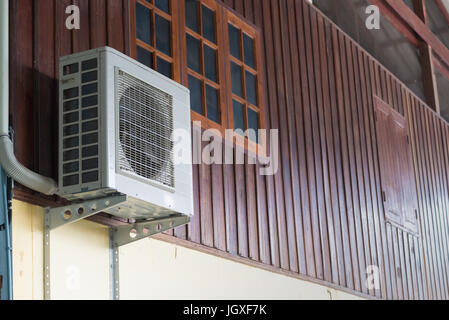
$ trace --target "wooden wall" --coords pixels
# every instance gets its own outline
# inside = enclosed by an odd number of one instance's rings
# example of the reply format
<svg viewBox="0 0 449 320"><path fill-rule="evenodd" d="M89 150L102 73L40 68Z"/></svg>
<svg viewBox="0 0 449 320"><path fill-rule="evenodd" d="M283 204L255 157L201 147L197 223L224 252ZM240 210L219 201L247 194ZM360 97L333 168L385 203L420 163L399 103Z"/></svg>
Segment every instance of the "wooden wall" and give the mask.
<svg viewBox="0 0 449 320"><path fill-rule="evenodd" d="M271 266L280 272L284 270L302 277L318 280L379 298L400 299L449 299L448 209L449 159L449 129L447 125L377 62L304 0L222 0L262 29L264 43L266 111L269 127L280 129L280 171L274 176L258 176L259 165L194 165L195 217L189 226L176 229L172 234L176 237ZM11 114L15 132L17 157L31 169L56 177L57 171L56 136L57 84L56 79L58 56L106 45L129 54L127 0L11 0ZM375 94L406 116L410 124L419 204L420 236L416 237L386 223L384 217L373 107ZM82 18L80 31L69 31L64 28L64 8L72 2L80 6ZM381 290L367 289L366 268L371 265L380 267Z"/></svg>

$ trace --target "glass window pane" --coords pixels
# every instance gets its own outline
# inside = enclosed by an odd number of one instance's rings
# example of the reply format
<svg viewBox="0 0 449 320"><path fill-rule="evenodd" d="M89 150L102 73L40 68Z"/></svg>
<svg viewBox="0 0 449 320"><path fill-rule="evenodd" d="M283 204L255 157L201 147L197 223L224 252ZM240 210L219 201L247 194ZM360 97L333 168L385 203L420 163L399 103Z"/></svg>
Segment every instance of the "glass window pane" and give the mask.
<svg viewBox="0 0 449 320"><path fill-rule="evenodd" d="M428 18L428 24L430 28L445 45L449 48L449 29L447 20L447 13L440 9L437 1L426 1L426 6ZM447 10L449 11L449 7L446 6Z"/></svg>
<svg viewBox="0 0 449 320"><path fill-rule="evenodd" d="M443 118L447 121L449 122L449 80L436 69L435 70L435 74L437 83L439 100L440 106L440 113Z"/></svg>
<svg viewBox="0 0 449 320"><path fill-rule="evenodd" d="M171 25L170 21L167 20L156 14L156 48L162 52L169 56L171 56Z"/></svg>
<svg viewBox="0 0 449 320"><path fill-rule="evenodd" d="M165 76L169 78L172 78L172 64L163 59L162 59L158 57L157 60L157 71Z"/></svg>
<svg viewBox="0 0 449 320"><path fill-rule="evenodd" d="M199 33L199 22L198 13L199 9L197 0L185 0L185 5L186 23L187 27L196 32Z"/></svg>
<svg viewBox="0 0 449 320"><path fill-rule="evenodd" d="M205 72L205 76L210 80L217 82L217 64L216 51L206 45L204 45L204 58Z"/></svg>
<svg viewBox="0 0 449 320"><path fill-rule="evenodd" d="M188 67L193 70L199 73L201 73L201 69L200 50L200 41L188 34L186 35L187 49L187 57Z"/></svg>
<svg viewBox="0 0 449 320"><path fill-rule="evenodd" d="M242 74L242 68L238 65L233 62L231 62L231 68L232 88L232 92L238 96L243 98Z"/></svg>
<svg viewBox="0 0 449 320"><path fill-rule="evenodd" d="M202 30L204 38L213 42L216 43L215 30L215 12L203 5L202 8L202 25L203 29Z"/></svg>
<svg viewBox="0 0 449 320"><path fill-rule="evenodd" d="M147 66L151 68L153 68L153 54L150 52L138 46L137 49L137 60Z"/></svg>
<svg viewBox="0 0 449 320"><path fill-rule="evenodd" d="M136 34L137 38L146 43L150 45L152 45L151 40L151 14L149 9L142 5L138 3L136 3Z"/></svg>
<svg viewBox="0 0 449 320"><path fill-rule="evenodd" d="M155 4L157 8L167 13L170 13L170 1L168 0L155 0Z"/></svg>
<svg viewBox="0 0 449 320"><path fill-rule="evenodd" d="M234 100L233 101L233 106L234 126L234 130L238 130L239 129L243 131L245 131L244 109L244 105Z"/></svg>
<svg viewBox="0 0 449 320"><path fill-rule="evenodd" d="M249 108L248 109L248 128L251 129L249 136L249 139L257 143L258 141L258 134L259 124L258 113L255 111Z"/></svg>
<svg viewBox="0 0 449 320"><path fill-rule="evenodd" d="M245 33L243 37L244 43L244 60L245 64L249 66L254 69L255 69L255 65L254 46L254 40L247 35Z"/></svg>
<svg viewBox="0 0 449 320"><path fill-rule="evenodd" d="M258 105L257 96L257 80L256 76L251 73L247 71L246 72L246 97L247 101L256 106Z"/></svg>
<svg viewBox="0 0 449 320"><path fill-rule="evenodd" d="M218 103L218 90L208 85L206 85L206 95L207 113L207 117L211 120L215 121L216 123L220 123L220 115Z"/></svg>
<svg viewBox="0 0 449 320"><path fill-rule="evenodd" d="M240 38L240 30L234 27L233 25L229 24L229 36L230 54L239 59L241 59L241 55Z"/></svg>
<svg viewBox="0 0 449 320"><path fill-rule="evenodd" d="M415 93L422 99L425 100L422 72L419 50L411 44L400 31L395 28L384 15L380 15L380 29L375 31L367 29L365 25L366 16L365 9L372 3L368 0L313 0L314 4L328 17L353 39L378 60L383 65L403 82ZM425 1L430 3L434 1Z"/></svg>
<svg viewBox="0 0 449 320"><path fill-rule="evenodd" d="M203 115L203 111L202 90L202 85L201 81L194 77L190 75L189 76L189 81L190 97L191 109L196 112L202 115Z"/></svg>

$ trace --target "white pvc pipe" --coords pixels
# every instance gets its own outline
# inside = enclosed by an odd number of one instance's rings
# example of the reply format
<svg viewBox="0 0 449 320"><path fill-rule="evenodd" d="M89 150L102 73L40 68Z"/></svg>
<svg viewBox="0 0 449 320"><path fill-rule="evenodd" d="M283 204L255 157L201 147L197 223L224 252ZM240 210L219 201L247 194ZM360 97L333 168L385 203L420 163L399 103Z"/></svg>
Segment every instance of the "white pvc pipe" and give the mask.
<svg viewBox="0 0 449 320"><path fill-rule="evenodd" d="M9 33L9 25L8 27L9 19L9 9L8 7L9 1L0 1L0 92L0 136L8 135L8 125L9 109L4 106L9 106L9 41L8 37Z"/></svg>
<svg viewBox="0 0 449 320"><path fill-rule="evenodd" d="M52 195L56 193L58 189L57 184L53 179L42 176L26 168L18 162L14 154L13 144L9 137L9 0L0 0L0 165L12 179L29 188L47 195Z"/></svg>

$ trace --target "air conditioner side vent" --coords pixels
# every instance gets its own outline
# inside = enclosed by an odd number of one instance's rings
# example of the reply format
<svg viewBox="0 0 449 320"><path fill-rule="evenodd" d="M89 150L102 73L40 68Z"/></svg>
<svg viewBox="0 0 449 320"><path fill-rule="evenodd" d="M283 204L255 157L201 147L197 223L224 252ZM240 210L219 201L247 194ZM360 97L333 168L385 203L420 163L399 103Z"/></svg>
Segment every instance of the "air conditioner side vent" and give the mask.
<svg viewBox="0 0 449 320"><path fill-rule="evenodd" d="M62 133L63 137L62 144L62 172L63 176L62 181L63 187L76 186L78 185L83 186L98 182L99 178L99 87L99 80L98 57L85 60L63 66L63 75L67 84L64 83L64 88L62 92Z"/></svg>
<svg viewBox="0 0 449 320"><path fill-rule="evenodd" d="M173 97L169 94L142 81L116 67L115 74L116 109L119 117L118 126L117 169L122 173L138 177L147 181L155 182L170 188L175 188L172 135L174 126L173 109Z"/></svg>

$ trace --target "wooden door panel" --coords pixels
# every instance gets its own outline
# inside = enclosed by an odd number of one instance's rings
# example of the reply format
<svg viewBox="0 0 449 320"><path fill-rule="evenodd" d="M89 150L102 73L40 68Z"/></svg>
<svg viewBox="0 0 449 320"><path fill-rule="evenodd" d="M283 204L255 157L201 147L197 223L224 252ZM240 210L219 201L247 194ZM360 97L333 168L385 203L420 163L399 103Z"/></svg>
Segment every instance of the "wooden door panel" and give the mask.
<svg viewBox="0 0 449 320"><path fill-rule="evenodd" d="M383 193L386 219L415 233L417 232L417 226L416 211L417 207L416 196L416 188L411 149L409 142L409 134L406 119L383 101L375 97L376 126L382 189Z"/></svg>
<svg viewBox="0 0 449 320"><path fill-rule="evenodd" d="M402 222L401 206L400 185L395 177L395 173L398 169L398 163L396 159L395 150L395 132L390 124L391 120L391 115L390 108L381 101L376 99L376 126L381 176L382 188L385 212L387 219L399 224Z"/></svg>

